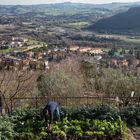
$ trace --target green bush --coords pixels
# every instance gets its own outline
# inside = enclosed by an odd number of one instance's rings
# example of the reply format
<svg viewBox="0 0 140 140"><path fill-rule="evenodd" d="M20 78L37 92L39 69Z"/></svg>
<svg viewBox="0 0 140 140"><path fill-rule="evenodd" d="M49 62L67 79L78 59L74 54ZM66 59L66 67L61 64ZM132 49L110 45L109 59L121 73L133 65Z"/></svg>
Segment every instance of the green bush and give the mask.
<svg viewBox="0 0 140 140"><path fill-rule="evenodd" d="M17 110L12 113L11 115L13 119L14 125L15 123L14 129L17 133L17 135L15 139L19 140L17 139L23 140L27 139L34 140L32 139L39 140L45 138L46 138L47 134L48 135L45 128L45 123L42 119L41 121L39 115L40 110L34 109L26 110L28 109L22 109L24 110L20 109L22 110Z"/></svg>
<svg viewBox="0 0 140 140"><path fill-rule="evenodd" d="M129 125L134 126L140 126L140 106L130 106L132 107L127 107L123 109L120 113L121 118Z"/></svg>
<svg viewBox="0 0 140 140"><path fill-rule="evenodd" d="M14 128L14 124L12 123L12 119L10 117L6 116L0 116L0 140L13 140L13 139L16 135L16 133L13 128Z"/></svg>
<svg viewBox="0 0 140 140"><path fill-rule="evenodd" d="M113 121L118 119L119 117L119 113L117 109L109 105L99 105L101 106L93 107L86 107L70 108L61 108L61 114L62 118L66 117L67 115L68 120L76 119L79 120L94 119L104 120L104 119L108 120L112 120Z"/></svg>

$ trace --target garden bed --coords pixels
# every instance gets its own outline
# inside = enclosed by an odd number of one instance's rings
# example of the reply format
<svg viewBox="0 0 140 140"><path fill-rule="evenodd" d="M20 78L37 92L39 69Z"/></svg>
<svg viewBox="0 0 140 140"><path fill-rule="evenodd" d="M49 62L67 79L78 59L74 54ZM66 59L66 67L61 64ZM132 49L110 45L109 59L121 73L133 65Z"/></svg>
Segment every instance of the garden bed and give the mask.
<svg viewBox="0 0 140 140"><path fill-rule="evenodd" d="M129 107L124 109L120 111L110 106L98 106L93 108L89 107L81 108L62 108L60 109L61 115L61 121L57 122L58 121L55 121L51 131L47 132L45 126L46 126L45 121L41 119L39 115L41 111L40 109L27 109L17 110L13 112L10 116L1 116L0 119L0 125L1 123L0 130L0 137L4 140L120 140L124 138L126 133L126 125L129 126L135 126L139 127L139 114L140 112L139 107ZM129 121L132 120L132 122Z"/></svg>

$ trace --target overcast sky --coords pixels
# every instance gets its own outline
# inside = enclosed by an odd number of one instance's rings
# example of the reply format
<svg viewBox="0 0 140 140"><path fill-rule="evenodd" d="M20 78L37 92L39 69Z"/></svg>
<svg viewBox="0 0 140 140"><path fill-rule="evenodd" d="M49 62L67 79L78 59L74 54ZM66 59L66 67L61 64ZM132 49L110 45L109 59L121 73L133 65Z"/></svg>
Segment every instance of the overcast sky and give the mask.
<svg viewBox="0 0 140 140"><path fill-rule="evenodd" d="M68 2L68 1L72 2L81 3L88 3L99 4L104 3L119 2L134 2L139 0L0 0L0 4L5 4L9 5L14 4L22 4L20 5L24 4L28 4L26 5L31 4L40 4L53 3Z"/></svg>

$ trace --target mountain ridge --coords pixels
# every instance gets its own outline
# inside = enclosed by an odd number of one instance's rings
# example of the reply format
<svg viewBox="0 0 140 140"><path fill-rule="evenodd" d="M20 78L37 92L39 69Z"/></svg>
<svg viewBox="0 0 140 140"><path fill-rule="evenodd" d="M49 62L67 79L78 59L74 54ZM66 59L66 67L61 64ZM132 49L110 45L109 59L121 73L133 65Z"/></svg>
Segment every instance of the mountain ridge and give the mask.
<svg viewBox="0 0 140 140"><path fill-rule="evenodd" d="M129 9L128 11L114 15L114 16L104 19L102 19L97 22L89 27L90 30L101 31L125 31L123 32L132 31L139 31L140 33L140 6L136 7L134 7Z"/></svg>
<svg viewBox="0 0 140 140"><path fill-rule="evenodd" d="M8 14L20 14L26 13L24 14L36 11L37 12L44 12L46 14L53 12L62 14L65 13L67 13L66 14L71 12L72 14L79 13L86 13L84 12L90 13L94 13L94 9L98 8L97 12L101 10L102 13L102 9L110 10L110 11L114 10L118 10L118 12L121 8L121 10L125 9L124 10L137 5L140 5L140 2L128 3L118 3L100 4L93 4L75 3L65 2L65 3L47 4L28 5L0 5L0 13L1 15ZM68 10L69 12L66 11Z"/></svg>

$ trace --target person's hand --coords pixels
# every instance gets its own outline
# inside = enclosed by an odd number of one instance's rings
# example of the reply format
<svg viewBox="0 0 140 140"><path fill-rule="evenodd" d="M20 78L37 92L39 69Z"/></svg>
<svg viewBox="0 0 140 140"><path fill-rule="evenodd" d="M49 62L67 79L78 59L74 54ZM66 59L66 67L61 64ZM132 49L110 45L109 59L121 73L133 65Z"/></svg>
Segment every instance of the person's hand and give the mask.
<svg viewBox="0 0 140 140"><path fill-rule="evenodd" d="M48 131L52 131L52 127L53 125L51 123L48 127Z"/></svg>

